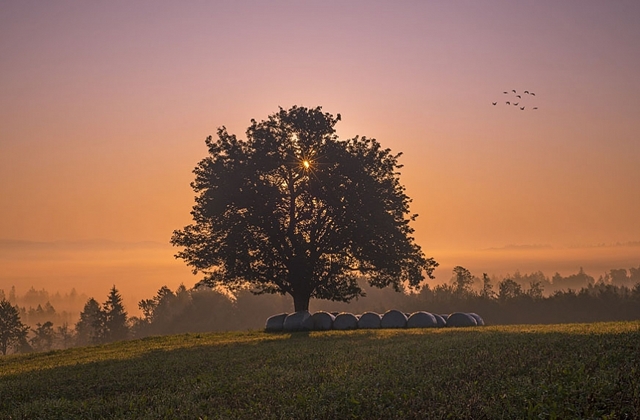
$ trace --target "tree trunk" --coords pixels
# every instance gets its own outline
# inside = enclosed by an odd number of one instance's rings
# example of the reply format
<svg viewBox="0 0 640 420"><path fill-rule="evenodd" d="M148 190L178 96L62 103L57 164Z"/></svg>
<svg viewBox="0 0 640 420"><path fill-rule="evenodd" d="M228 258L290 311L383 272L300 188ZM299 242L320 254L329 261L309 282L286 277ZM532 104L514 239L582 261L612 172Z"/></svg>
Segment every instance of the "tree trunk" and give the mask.
<svg viewBox="0 0 640 420"><path fill-rule="evenodd" d="M295 292L292 294L294 301L294 308L295 312L308 310L309 308L310 294L306 293Z"/></svg>

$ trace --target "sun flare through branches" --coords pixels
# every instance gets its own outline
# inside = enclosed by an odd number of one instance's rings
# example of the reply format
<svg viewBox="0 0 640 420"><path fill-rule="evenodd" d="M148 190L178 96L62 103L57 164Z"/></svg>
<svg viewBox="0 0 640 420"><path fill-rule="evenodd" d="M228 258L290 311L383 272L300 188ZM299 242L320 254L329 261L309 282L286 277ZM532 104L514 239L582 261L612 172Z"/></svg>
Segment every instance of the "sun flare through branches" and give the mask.
<svg viewBox="0 0 640 420"><path fill-rule="evenodd" d="M172 244L185 248L176 255L205 277L200 283L213 287L223 286L235 291L249 284L255 293L286 293L293 297L295 310L308 310L310 297L347 302L364 294L357 281L363 276L375 287L391 286L398 290L405 285L418 289L427 275L430 279L437 264L433 258L427 258L413 239L413 229L409 224L416 216L409 213L410 200L398 178L400 165L397 160L401 154L393 154L374 139L361 137L340 141L333 126L340 120L318 108L294 107L288 110L283 109L261 122L253 121L247 132L248 140L239 140L221 127L217 139L207 138L210 154L195 168L196 180L191 184L198 195L193 209L194 223L173 233Z"/></svg>

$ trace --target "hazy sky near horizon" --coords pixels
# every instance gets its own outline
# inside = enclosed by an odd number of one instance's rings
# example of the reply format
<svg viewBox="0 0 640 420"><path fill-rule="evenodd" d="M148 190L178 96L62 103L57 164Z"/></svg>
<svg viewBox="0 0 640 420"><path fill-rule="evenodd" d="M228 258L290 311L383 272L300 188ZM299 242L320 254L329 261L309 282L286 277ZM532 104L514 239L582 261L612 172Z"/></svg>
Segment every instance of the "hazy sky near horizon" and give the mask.
<svg viewBox="0 0 640 420"><path fill-rule="evenodd" d="M231 1L207 2L147 1L79 2L3 1L0 9L0 239L36 241L78 241L98 239L125 242L153 241L167 244L173 230L190 223L192 169L206 153L204 139L222 125L242 138L251 118L262 120L282 107L321 105L326 112L343 115L337 132L342 139L360 135L377 138L385 147L404 152L401 179L413 199L412 211L418 214L415 237L428 256L438 257L438 250L475 250L515 244L540 244L558 247L640 241L640 83L640 1L560 1ZM511 90L536 92L536 97L523 95L524 110L505 104Z"/></svg>

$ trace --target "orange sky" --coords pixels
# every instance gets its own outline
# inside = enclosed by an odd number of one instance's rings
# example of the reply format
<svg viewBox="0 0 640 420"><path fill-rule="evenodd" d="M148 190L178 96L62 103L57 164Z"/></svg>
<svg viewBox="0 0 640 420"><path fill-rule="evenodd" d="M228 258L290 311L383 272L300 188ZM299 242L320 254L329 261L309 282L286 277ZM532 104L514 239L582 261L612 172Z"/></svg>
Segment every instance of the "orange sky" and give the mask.
<svg viewBox="0 0 640 420"><path fill-rule="evenodd" d="M322 105L326 111L343 115L337 131L343 139L358 134L377 138L385 147L404 152L402 177L417 213L416 238L430 257L484 271L512 272L526 265L520 258L500 257L503 265L482 264L479 250L515 245L548 245L558 252L528 255L551 276L554 271L574 270L604 256L589 251L573 256L579 247L640 241L640 104L639 3L635 1L513 1L392 2L388 1L258 2L229 1L213 2L1 2L0 14L0 239L43 242L107 240L125 244L148 241L166 245L173 230L187 225L193 198L191 169L206 153L204 139L222 125L242 137L251 117L260 120L282 107ZM147 297L162 285L196 281L180 263L171 259L172 249L116 254L104 249L87 258L86 249L65 250L65 256L41 249L39 255L0 245L0 288L46 284L50 290L70 285L106 296L111 283L141 284L137 298ZM611 268L640 264L640 247L612 247ZM524 111L505 104L504 90L535 91ZM444 279L451 275L444 268L435 274ZM562 265L575 260L575 268Z"/></svg>

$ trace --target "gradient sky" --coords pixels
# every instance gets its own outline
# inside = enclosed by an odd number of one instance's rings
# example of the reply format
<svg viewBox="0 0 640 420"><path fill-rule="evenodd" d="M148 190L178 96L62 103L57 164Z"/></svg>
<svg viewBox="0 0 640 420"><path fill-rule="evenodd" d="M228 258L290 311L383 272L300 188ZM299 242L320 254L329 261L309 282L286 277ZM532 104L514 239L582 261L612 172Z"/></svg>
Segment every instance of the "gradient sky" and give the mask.
<svg viewBox="0 0 640 420"><path fill-rule="evenodd" d="M274 1L233 1L206 2L150 1L80 2L2 1L0 9L0 240L49 242L110 240L121 244L146 241L167 244L172 231L190 222L192 169L206 153L204 138L223 125L242 138L251 118L262 120L282 107L321 105L326 112L342 114L337 133L344 139L358 134L376 138L385 146L404 153L401 179L413 199L412 210L420 215L415 224L417 242L438 261L457 254L457 264L465 265L464 252L515 245L544 245L559 249L640 241L640 1L618 1ZM45 281L46 275L30 271L36 260L4 244L0 258L0 289L12 283ZM193 285L189 271L171 258L171 248L156 255L159 266ZM41 251L42 271L60 275L83 258L76 254L67 265ZM505 105L504 90L535 91L524 111ZM90 273L113 265L107 251ZM168 283L149 273L150 291ZM640 248L633 249L629 258L640 263ZM136 265L136 252L120 258Z"/></svg>

